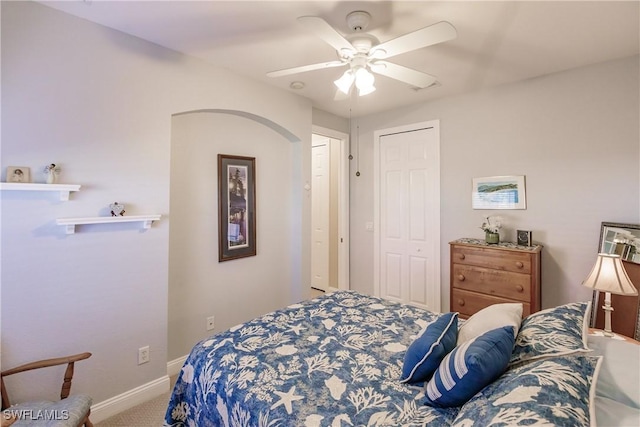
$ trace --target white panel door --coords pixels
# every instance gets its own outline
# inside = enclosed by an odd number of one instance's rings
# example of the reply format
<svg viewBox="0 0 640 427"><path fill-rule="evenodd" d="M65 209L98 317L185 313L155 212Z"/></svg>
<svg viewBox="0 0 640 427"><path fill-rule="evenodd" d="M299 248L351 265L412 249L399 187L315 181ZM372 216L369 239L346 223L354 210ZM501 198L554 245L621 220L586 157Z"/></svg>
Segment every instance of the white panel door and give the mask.
<svg viewBox="0 0 640 427"><path fill-rule="evenodd" d="M379 175L378 182L379 190L379 255L378 259L379 277L379 290L382 297L436 311L440 310L439 236L439 138L434 127L412 131L383 135L379 135Z"/></svg>
<svg viewBox="0 0 640 427"><path fill-rule="evenodd" d="M330 153L328 141L324 143L314 143L312 150L312 212L311 217L312 227L311 272L312 274L311 287L326 291L329 286L329 216L330 194L330 180L329 159Z"/></svg>

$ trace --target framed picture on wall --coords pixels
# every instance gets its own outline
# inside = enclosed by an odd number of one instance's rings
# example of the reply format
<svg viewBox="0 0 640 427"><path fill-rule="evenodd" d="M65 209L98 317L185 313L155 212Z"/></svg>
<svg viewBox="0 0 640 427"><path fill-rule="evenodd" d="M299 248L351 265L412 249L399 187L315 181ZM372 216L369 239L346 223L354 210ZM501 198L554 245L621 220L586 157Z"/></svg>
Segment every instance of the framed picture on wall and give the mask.
<svg viewBox="0 0 640 427"><path fill-rule="evenodd" d="M219 262L252 256L256 256L256 204L255 157L249 157L218 154L218 176L219 232Z"/></svg>
<svg viewBox="0 0 640 427"><path fill-rule="evenodd" d="M494 176L492 177L473 178L472 199L472 205L473 209L526 209L525 176Z"/></svg>

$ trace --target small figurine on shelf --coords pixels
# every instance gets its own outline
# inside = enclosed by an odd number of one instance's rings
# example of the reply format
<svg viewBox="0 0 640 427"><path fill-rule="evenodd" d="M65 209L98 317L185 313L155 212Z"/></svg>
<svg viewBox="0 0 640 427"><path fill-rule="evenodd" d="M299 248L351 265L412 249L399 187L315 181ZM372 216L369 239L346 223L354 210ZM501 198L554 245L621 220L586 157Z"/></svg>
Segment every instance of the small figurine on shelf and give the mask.
<svg viewBox="0 0 640 427"><path fill-rule="evenodd" d="M44 172L46 175L46 183L48 184L52 184L56 183L57 179L58 176L61 170L60 167L53 163L52 163L45 167Z"/></svg>
<svg viewBox="0 0 640 427"><path fill-rule="evenodd" d="M114 203L110 205L110 210L111 216L124 216L125 210L124 205L120 204L117 203L119 202L114 202Z"/></svg>

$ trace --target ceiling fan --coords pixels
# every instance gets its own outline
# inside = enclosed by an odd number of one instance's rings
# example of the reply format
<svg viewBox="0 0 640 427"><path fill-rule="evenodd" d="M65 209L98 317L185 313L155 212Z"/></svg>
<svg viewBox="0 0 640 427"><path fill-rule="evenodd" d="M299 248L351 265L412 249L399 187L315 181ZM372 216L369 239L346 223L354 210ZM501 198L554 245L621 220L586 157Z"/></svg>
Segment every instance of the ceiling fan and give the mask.
<svg viewBox="0 0 640 427"><path fill-rule="evenodd" d="M334 83L343 94L348 95L354 83L361 97L375 90L373 72L406 83L417 88L425 88L437 82L437 77L409 68L385 60L389 58L407 52L454 39L457 35L456 29L448 22L442 21L382 43L374 36L365 32L371 18L370 13L363 11L355 11L348 14L346 20L352 34L343 36L323 19L316 16L299 16L298 21L338 51L338 60L302 66L269 72L267 76L278 77L327 68L349 66L348 70Z"/></svg>

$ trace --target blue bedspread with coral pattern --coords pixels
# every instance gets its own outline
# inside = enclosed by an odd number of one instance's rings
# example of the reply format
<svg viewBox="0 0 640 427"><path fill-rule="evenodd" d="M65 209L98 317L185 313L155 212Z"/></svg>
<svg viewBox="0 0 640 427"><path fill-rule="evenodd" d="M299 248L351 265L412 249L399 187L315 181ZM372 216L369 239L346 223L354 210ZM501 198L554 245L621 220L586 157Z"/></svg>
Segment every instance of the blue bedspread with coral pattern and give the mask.
<svg viewBox="0 0 640 427"><path fill-rule="evenodd" d="M198 343L191 352L180 373L168 406L164 425L198 427L215 426L312 427L450 425L460 408L441 409L422 405L424 395L421 387L405 385L399 382L405 351L419 332L439 315L421 309L349 291L341 291L312 300L296 304L245 323Z"/></svg>

